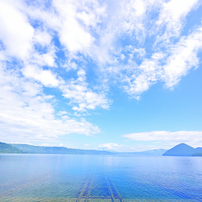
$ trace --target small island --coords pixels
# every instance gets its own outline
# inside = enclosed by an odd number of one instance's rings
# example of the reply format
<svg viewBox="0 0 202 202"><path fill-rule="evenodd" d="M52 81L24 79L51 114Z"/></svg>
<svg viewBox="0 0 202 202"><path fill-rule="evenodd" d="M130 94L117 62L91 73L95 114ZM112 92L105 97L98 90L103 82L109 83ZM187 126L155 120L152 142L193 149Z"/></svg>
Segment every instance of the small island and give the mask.
<svg viewBox="0 0 202 202"><path fill-rule="evenodd" d="M180 143L182 144L179 144L170 149L163 154L163 156L202 156L202 147L200 147L194 148L184 143Z"/></svg>

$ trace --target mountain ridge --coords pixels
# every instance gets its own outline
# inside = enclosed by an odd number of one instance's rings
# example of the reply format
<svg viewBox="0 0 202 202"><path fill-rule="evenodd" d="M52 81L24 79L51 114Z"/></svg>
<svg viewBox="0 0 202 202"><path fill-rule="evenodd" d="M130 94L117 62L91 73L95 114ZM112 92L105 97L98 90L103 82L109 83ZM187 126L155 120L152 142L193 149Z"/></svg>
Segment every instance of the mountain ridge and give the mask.
<svg viewBox="0 0 202 202"><path fill-rule="evenodd" d="M13 144L11 145L25 152L31 153L42 154L101 154L103 155L108 154L108 155L113 153L107 151L91 150L76 149L63 147L55 146L52 147L48 146L37 146L25 144Z"/></svg>
<svg viewBox="0 0 202 202"><path fill-rule="evenodd" d="M25 153L19 149L15 147L10 144L5 143L1 142L0 143L0 153Z"/></svg>
<svg viewBox="0 0 202 202"><path fill-rule="evenodd" d="M168 150L162 155L164 156L202 156L202 147L200 147L194 148L184 143L181 143Z"/></svg>
<svg viewBox="0 0 202 202"><path fill-rule="evenodd" d="M18 153L22 153L39 154L82 154L107 155L111 155L130 156L144 156L142 155L149 156L162 156L162 154L167 150L159 149L151 150L139 152L114 152L103 150L92 150L76 149L63 147L59 147L55 146L56 147L44 146L37 146L25 144L10 144L11 147L18 149ZM16 152L8 151L8 150L0 153L14 153Z"/></svg>

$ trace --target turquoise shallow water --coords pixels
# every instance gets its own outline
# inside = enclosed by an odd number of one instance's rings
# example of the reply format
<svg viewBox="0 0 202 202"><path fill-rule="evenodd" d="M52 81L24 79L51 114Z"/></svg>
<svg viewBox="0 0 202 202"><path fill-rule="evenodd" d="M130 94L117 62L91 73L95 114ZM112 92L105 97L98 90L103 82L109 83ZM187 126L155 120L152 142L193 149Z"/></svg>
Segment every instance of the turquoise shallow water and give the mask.
<svg viewBox="0 0 202 202"><path fill-rule="evenodd" d="M71 202L86 201L90 201L99 202L100 200L109 201L161 201L202 201L202 157L196 157L130 157L108 156L84 155L44 155L40 154L36 155L30 154L0 154L0 201L67 201Z"/></svg>

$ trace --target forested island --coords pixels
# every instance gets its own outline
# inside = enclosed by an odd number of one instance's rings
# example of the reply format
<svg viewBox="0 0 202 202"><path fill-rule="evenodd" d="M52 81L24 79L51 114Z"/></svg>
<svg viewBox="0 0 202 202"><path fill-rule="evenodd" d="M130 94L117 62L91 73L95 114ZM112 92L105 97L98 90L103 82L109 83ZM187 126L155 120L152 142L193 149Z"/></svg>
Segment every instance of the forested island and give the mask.
<svg viewBox="0 0 202 202"><path fill-rule="evenodd" d="M202 147L200 147L194 148L184 143L180 143L182 144L179 144L165 152L163 155L164 156L202 156Z"/></svg>

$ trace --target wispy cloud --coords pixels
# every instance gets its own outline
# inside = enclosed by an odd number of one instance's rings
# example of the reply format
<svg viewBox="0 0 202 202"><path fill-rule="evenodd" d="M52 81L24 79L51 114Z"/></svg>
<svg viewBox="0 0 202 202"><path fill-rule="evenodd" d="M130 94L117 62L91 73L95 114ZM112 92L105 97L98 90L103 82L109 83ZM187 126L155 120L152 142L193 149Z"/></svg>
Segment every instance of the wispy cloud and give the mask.
<svg viewBox="0 0 202 202"><path fill-rule="evenodd" d="M4 51L5 58L14 57L18 58L23 60L27 58L32 50L33 46L32 44L32 40L34 36L34 29L29 23L28 18L20 9L20 2L12 4L11 1L0 1L0 39L2 40L5 47Z"/></svg>
<svg viewBox="0 0 202 202"><path fill-rule="evenodd" d="M114 151L119 152L124 151L129 149L129 147L125 145L120 145L116 143L104 143L106 144L102 144L98 145L98 148L101 150Z"/></svg>
<svg viewBox="0 0 202 202"><path fill-rule="evenodd" d="M82 118L78 119L73 118L69 118L64 112L57 114L61 117L57 118L55 112L54 106L55 100L54 96L48 96L43 93L43 86L32 81L20 77L20 71L5 71L3 63L0 68L0 107L1 109L0 114L1 136L1 141L12 142L32 142L47 141L45 142L57 141L57 137L61 135L74 134L82 134L89 135L99 133L100 131L98 127L93 125Z"/></svg>
<svg viewBox="0 0 202 202"><path fill-rule="evenodd" d="M161 145L175 145L183 142L184 143L190 144L192 146L201 146L202 142L202 131L178 131L174 132L164 131L153 131L149 132L133 133L121 136L130 140L137 141L141 141L148 142L150 141L161 142Z"/></svg>
<svg viewBox="0 0 202 202"><path fill-rule="evenodd" d="M195 69L197 68L199 63L199 59L197 56L198 52L201 50L202 46L202 27L199 27L198 29L186 37L181 37L180 41L176 44L170 47L170 56L167 58L166 65L163 66L164 72L164 74L160 77L166 82L166 86L171 88L178 83L181 78L187 74L188 70L190 70L193 66Z"/></svg>
<svg viewBox="0 0 202 202"><path fill-rule="evenodd" d="M56 110L59 98L52 93L45 94L53 89L59 93L68 109L73 109L68 112L72 115L75 111L82 117L83 113L99 108L109 109L112 102L109 92L115 85L131 97L139 99L142 93L150 89L152 85L163 81L167 88L173 89L183 77L192 69L196 69L200 61L198 54L202 46L202 23L194 24L184 35L183 31L186 25L187 16L202 6L199 0L188 1L176 0L167 1L161 0L143 0L109 1L83 0L75 1L53 0L47 4L40 1L12 1L0 0L0 55L2 78L1 87L2 95L2 125L4 122L4 132L9 131L17 125L24 124L21 128L27 129L30 134L34 127L24 121L36 123L38 130L37 134L41 134L39 128L45 135L45 131L56 131L51 133L55 137L60 134L79 133L88 135L98 133L100 129L83 119L64 117L58 118L55 114L65 109ZM64 129L57 133L59 126ZM22 115L21 122L17 119ZM39 124L44 122L44 128ZM19 131L15 134L24 134ZM35 113L38 118L36 122ZM21 109L23 113L19 115Z"/></svg>
<svg viewBox="0 0 202 202"><path fill-rule="evenodd" d="M186 16L192 11L196 8L197 8L200 3L200 1L198 0L188 1L190 0L170 0L172 1L164 2L162 5L162 7L160 11L158 20L156 22L157 27L158 25L158 30L161 29L159 30L165 29L165 30L162 35L159 35L157 41L161 42L159 41L169 42L169 40L173 37L179 37L180 33L182 29L185 24Z"/></svg>
<svg viewBox="0 0 202 202"><path fill-rule="evenodd" d="M45 86L48 87L48 86L53 87L57 87L59 85L59 81L53 73L49 70L44 70L37 67L38 66L27 65L23 70L22 68L22 72L25 77L33 79L40 82Z"/></svg>
<svg viewBox="0 0 202 202"><path fill-rule="evenodd" d="M73 110L80 111L84 111L87 109L94 109L97 107L101 107L105 109L108 109L109 107L109 102L104 93L101 92L97 93L92 91L88 85L88 84L86 81L86 74L84 70L82 69L80 69L77 73L78 78L74 80L75 79L71 79L68 83L66 83L60 87L63 93L63 96L66 98L70 99L70 102L73 104L78 104L78 106L74 106L73 109Z"/></svg>

